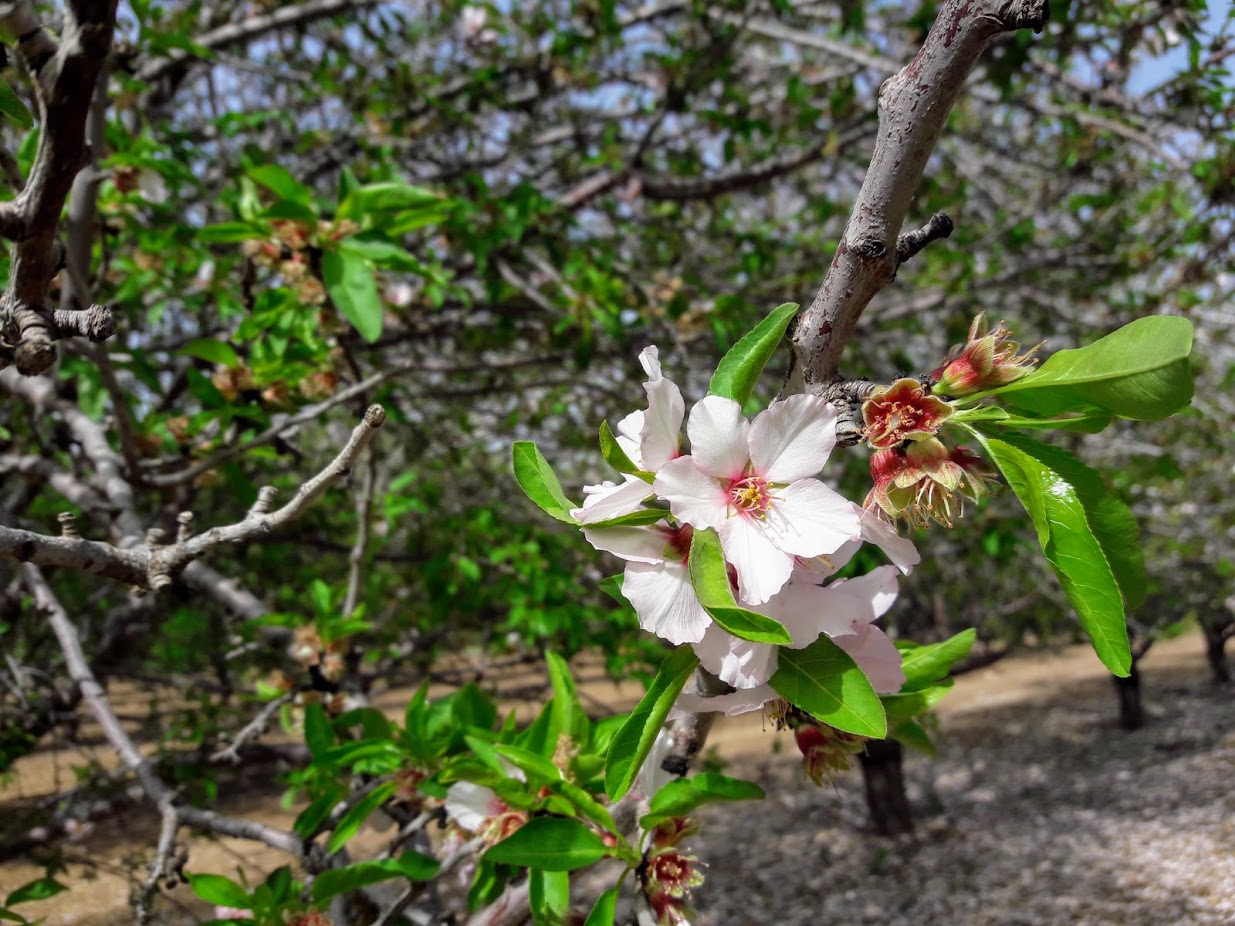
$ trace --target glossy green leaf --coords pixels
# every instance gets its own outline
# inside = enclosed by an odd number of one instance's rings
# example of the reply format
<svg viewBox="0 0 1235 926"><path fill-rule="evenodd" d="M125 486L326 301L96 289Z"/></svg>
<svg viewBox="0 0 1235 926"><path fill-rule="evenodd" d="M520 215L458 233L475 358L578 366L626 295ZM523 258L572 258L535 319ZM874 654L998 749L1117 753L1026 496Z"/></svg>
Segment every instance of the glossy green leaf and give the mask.
<svg viewBox="0 0 1235 926"><path fill-rule="evenodd" d="M602 456L608 464L620 473L636 475L649 483L654 478L652 474L641 471L630 458L617 441L607 421L601 423L599 434L599 442Z"/></svg>
<svg viewBox="0 0 1235 926"><path fill-rule="evenodd" d="M1153 316L1137 320L1085 347L1057 352L1032 374L994 392L1011 405L1048 416L1095 406L1121 417L1140 420L1160 420L1180 410L1190 402L1193 387L1189 359L1192 343L1192 324L1179 316Z"/></svg>
<svg viewBox="0 0 1235 926"><path fill-rule="evenodd" d="M888 724L892 726L925 713L942 699L952 687L954 680L947 678L912 692L881 696Z"/></svg>
<svg viewBox="0 0 1235 926"><path fill-rule="evenodd" d="M394 878L404 878L416 881L427 881L436 874L441 865L437 860L415 851L409 851L396 858L368 860L354 863L342 868L324 870L314 880L311 893L314 903L323 902L341 894L353 892L367 886Z"/></svg>
<svg viewBox="0 0 1235 926"><path fill-rule="evenodd" d="M654 796L649 807L649 812L640 819L640 825L645 829L650 829L663 820L687 815L699 807L710 803L755 800L762 800L765 796L763 789L753 783L725 776L715 772L704 772L689 778L679 778L666 783Z"/></svg>
<svg viewBox="0 0 1235 926"><path fill-rule="evenodd" d="M1037 418L1014 414L1002 408L988 405L954 411L949 423L992 424L1002 427L1025 430L1057 430L1084 433L1097 433L1105 429L1114 419L1109 412L1095 410L1090 412L1062 417Z"/></svg>
<svg viewBox="0 0 1235 926"><path fill-rule="evenodd" d="M1131 668L1131 656L1125 620L1124 595L1131 600L1143 597L1146 579L1136 523L1126 506L1111 494L1097 474L1063 451L1011 433L998 438L978 432L983 445L1031 517L1041 547L1077 613L1101 660L1115 675L1126 676Z"/></svg>
<svg viewBox="0 0 1235 926"><path fill-rule="evenodd" d="M928 645L911 645L902 648L902 666L906 679L900 693L906 693L930 686L947 675L951 667L966 656L975 642L976 630L969 628L944 641Z"/></svg>
<svg viewBox="0 0 1235 926"><path fill-rule="evenodd" d="M631 787L675 701L698 663L698 658L689 646L683 646L671 652L665 659L644 696L614 737L607 752L605 771L605 789L612 801L619 800Z"/></svg>
<svg viewBox="0 0 1235 926"><path fill-rule="evenodd" d="M322 259L323 280L331 298L339 310L365 339L371 343L377 340L381 333L383 322L383 307L378 294L373 268L367 260L354 255L331 251L323 254Z"/></svg>
<svg viewBox="0 0 1235 926"><path fill-rule="evenodd" d="M548 787L568 802L581 815L604 830L617 835L617 828L609 811L585 790L567 779L562 778L555 781L550 781Z"/></svg>
<svg viewBox="0 0 1235 926"><path fill-rule="evenodd" d="M762 371L782 340L789 325L798 310L797 304L787 302L774 310L731 348L721 360L709 384L709 393L726 397L744 405L751 395Z"/></svg>
<svg viewBox="0 0 1235 926"><path fill-rule="evenodd" d="M599 588L618 603L627 607L633 607L622 592L623 575L616 575L603 578L598 584Z"/></svg>
<svg viewBox="0 0 1235 926"><path fill-rule="evenodd" d="M398 786L396 781L388 781L379 785L348 809L336 825L327 844L327 853L332 854L338 851L354 836L375 810L393 795Z"/></svg>
<svg viewBox="0 0 1235 926"><path fill-rule="evenodd" d="M517 481L527 496L545 513L558 520L573 524L578 522L569 514L570 510L580 507L566 498L559 482L550 465L532 441L516 441L512 451L514 473Z"/></svg>
<svg viewBox="0 0 1235 926"><path fill-rule="evenodd" d="M32 127L34 123L33 117L29 110L10 84L0 77L0 113L7 117L22 128L28 129Z"/></svg>
<svg viewBox="0 0 1235 926"><path fill-rule="evenodd" d="M510 836L493 846L482 857L487 861L552 871L570 871L590 865L609 855L610 850L595 832L576 820L554 817L535 817L522 826Z"/></svg>
<svg viewBox="0 0 1235 926"><path fill-rule="evenodd" d="M692 585L701 604L716 623L733 635L755 642L786 645L792 643L792 638L784 626L774 619L738 606L733 595L726 563L718 534L712 529L694 531L689 556L689 567Z"/></svg>
<svg viewBox="0 0 1235 926"><path fill-rule="evenodd" d="M587 525L588 529L600 529L624 526L644 526L656 523L668 517L669 513L666 509L652 508L644 508L603 521L594 522Z"/></svg>
<svg viewBox="0 0 1235 926"><path fill-rule="evenodd" d="M334 738L330 723L321 704L317 702L311 702L306 706L304 718L305 741L315 761L321 761L323 757L333 745Z"/></svg>
<svg viewBox="0 0 1235 926"><path fill-rule="evenodd" d="M213 363L231 368L238 366L240 362L235 350L226 342L208 338L193 339L179 349L179 354L199 358Z"/></svg>
<svg viewBox="0 0 1235 926"><path fill-rule="evenodd" d="M545 654L547 672L554 694L551 702L557 728L561 731L568 733L574 740L585 741L589 722L580 702L577 690L568 664L565 659L552 651Z"/></svg>
<svg viewBox="0 0 1235 926"><path fill-rule="evenodd" d="M934 757L937 753L935 746L925 729L920 723L912 719L903 721L893 726L887 737L896 740L929 756Z"/></svg>
<svg viewBox="0 0 1235 926"><path fill-rule="evenodd" d="M529 872L529 904L535 926L561 926L569 910L570 896L570 875L568 871L550 871L537 869Z"/></svg>
<svg viewBox="0 0 1235 926"><path fill-rule="evenodd" d="M616 914L616 907L620 885L615 885L602 893L595 903L583 926L614 926Z"/></svg>
<svg viewBox="0 0 1235 926"><path fill-rule="evenodd" d="M532 779L539 779L545 782L555 781L562 777L562 771L549 759L525 749L510 745L498 744L492 747L495 753L501 756Z"/></svg>
<svg viewBox="0 0 1235 926"><path fill-rule="evenodd" d="M883 706L866 676L847 653L826 636L822 636L802 650L783 648L779 650L779 668L770 681L771 687L792 704L837 729L877 739L886 736L887 726Z"/></svg>
<svg viewBox="0 0 1235 926"><path fill-rule="evenodd" d="M232 907L239 909L252 909L252 899L249 893L240 885L225 876L210 874L187 874L186 876L193 891L199 898L211 904ZM11 896L8 903L13 903Z"/></svg>

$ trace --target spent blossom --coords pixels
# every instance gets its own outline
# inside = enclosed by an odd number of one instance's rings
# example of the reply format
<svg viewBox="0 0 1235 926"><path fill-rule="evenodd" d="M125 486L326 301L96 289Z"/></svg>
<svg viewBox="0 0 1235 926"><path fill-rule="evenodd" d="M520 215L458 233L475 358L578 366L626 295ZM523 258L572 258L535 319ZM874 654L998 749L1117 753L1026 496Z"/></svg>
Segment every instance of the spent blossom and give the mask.
<svg viewBox="0 0 1235 926"><path fill-rule="evenodd" d="M931 373L931 378L937 381L932 391L937 395L960 397L1007 385L1029 374L1036 362L1035 354L1045 342L1040 343L1022 354L1018 354L1019 345L1009 339L1009 332L1001 321L993 330L989 330L984 313L979 313L972 322L966 343L952 348L945 363Z"/></svg>
<svg viewBox="0 0 1235 926"><path fill-rule="evenodd" d="M889 386L877 387L863 403L864 435L873 448L882 449L894 447L904 442L921 440L935 435L952 412L952 407L939 398L929 395L918 380L911 378L902 378Z"/></svg>

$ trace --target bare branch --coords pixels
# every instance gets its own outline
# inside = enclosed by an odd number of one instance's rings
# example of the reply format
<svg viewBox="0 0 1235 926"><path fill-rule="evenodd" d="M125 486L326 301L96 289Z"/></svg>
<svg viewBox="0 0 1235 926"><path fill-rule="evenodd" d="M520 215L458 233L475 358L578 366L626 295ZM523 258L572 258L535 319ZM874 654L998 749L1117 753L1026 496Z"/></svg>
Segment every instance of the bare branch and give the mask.
<svg viewBox="0 0 1235 926"><path fill-rule="evenodd" d="M896 275L898 236L932 150L969 73L989 43L1000 33L1030 27L1040 31L1048 16L1047 0L951 0L943 5L916 58L882 85L879 96L879 129L870 165L834 258L816 297L799 319L793 337L796 385L814 392L838 378L840 356L866 305Z"/></svg>

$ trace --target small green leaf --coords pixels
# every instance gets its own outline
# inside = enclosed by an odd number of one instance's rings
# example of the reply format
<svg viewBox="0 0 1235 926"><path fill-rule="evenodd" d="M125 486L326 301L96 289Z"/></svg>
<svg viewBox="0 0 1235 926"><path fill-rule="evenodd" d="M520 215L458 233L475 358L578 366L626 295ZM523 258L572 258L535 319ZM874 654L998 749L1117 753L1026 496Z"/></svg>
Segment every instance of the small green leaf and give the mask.
<svg viewBox="0 0 1235 926"><path fill-rule="evenodd" d="M234 349L225 342L213 339L204 338L191 340L177 351L182 355L200 358L209 362L231 368L238 366L240 362L239 358Z"/></svg>
<svg viewBox="0 0 1235 926"><path fill-rule="evenodd" d="M228 222L203 227L199 229L196 236L199 241L205 243L237 243L252 239L258 239L266 236L269 231L265 228L242 222Z"/></svg>
<svg viewBox="0 0 1235 926"><path fill-rule="evenodd" d="M351 191L341 204L338 213L339 218L361 219L369 213L392 212L407 210L436 210L448 203L438 192L396 181L367 184Z"/></svg>
<svg viewBox="0 0 1235 926"><path fill-rule="evenodd" d="M512 456L515 477L525 494L545 513L558 520L573 524L578 522L569 514L570 510L580 507L566 498L559 482L550 465L532 441L516 441L513 446Z"/></svg>
<svg viewBox="0 0 1235 926"><path fill-rule="evenodd" d="M289 171L277 164L268 164L250 168L247 172L248 176L257 183L276 194L279 198L307 206L312 204L313 197L310 189L295 179Z"/></svg>
<svg viewBox="0 0 1235 926"><path fill-rule="evenodd" d="M596 833L578 821L555 817L534 817L511 835L486 851L482 857L487 861L551 871L570 871L590 865L609 855L610 850Z"/></svg>
<svg viewBox="0 0 1235 926"><path fill-rule="evenodd" d="M529 903L535 926L560 926L569 910L570 896L570 874L566 871L549 871L537 869L529 872Z"/></svg>
<svg viewBox="0 0 1235 926"><path fill-rule="evenodd" d="M717 624L733 635L755 642L786 645L792 643L792 637L782 624L767 616L739 607L734 598L719 536L714 529L694 531L689 556L689 568L692 585L700 603Z"/></svg>
<svg viewBox="0 0 1235 926"><path fill-rule="evenodd" d="M906 679L900 693L907 693L929 686L945 676L954 664L966 656L976 639L976 630L969 628L944 641L929 645L902 647L902 666Z"/></svg>
<svg viewBox="0 0 1235 926"><path fill-rule="evenodd" d="M554 692L552 708L558 730L569 734L573 740L585 741L589 722L580 702L575 684L567 661L554 652L546 652L545 656L548 675Z"/></svg>
<svg viewBox="0 0 1235 926"><path fill-rule="evenodd" d="M583 926L614 926L615 922L618 894L621 884L613 886L604 892L597 899Z"/></svg>
<svg viewBox="0 0 1235 926"><path fill-rule="evenodd" d="M672 651L665 659L644 696L614 737L607 754L605 772L605 789L612 801L619 800L631 787L675 701L698 663L698 658L691 647L685 646Z"/></svg>
<svg viewBox="0 0 1235 926"><path fill-rule="evenodd" d="M929 756L935 757L937 752L933 742L922 725L914 720L906 720L895 725L889 733L888 738L896 740Z"/></svg>
<svg viewBox="0 0 1235 926"><path fill-rule="evenodd" d="M1035 372L993 392L1010 404L1047 417L1095 405L1121 417L1140 420L1162 420L1190 403L1193 388L1189 360L1192 344L1192 324L1179 316L1155 316L1138 319L1086 347L1056 352Z"/></svg>
<svg viewBox="0 0 1235 926"><path fill-rule="evenodd" d="M547 783L561 779L563 773L551 760L525 749L510 745L498 744L492 747L495 753L504 758L531 778L538 778Z"/></svg>
<svg viewBox="0 0 1235 926"><path fill-rule="evenodd" d="M363 258L334 251L323 253L322 260L323 278L327 291L339 310L368 342L375 342L381 334L383 321L383 308L378 294L372 266Z"/></svg>
<svg viewBox="0 0 1235 926"><path fill-rule="evenodd" d="M742 405L749 399L761 373L783 338L786 330L798 310L797 304L786 303L774 310L731 348L720 362L709 384L709 393L730 398Z"/></svg>
<svg viewBox="0 0 1235 926"><path fill-rule="evenodd" d="M598 584L600 589L620 604L629 607L633 607L622 592L623 575L616 575L603 578Z"/></svg>
<svg viewBox="0 0 1235 926"><path fill-rule="evenodd" d="M191 889L200 898L208 903L240 909L252 909L252 899L249 893L240 885L225 876L210 874L187 874ZM11 896L8 902L12 903Z"/></svg>
<svg viewBox="0 0 1235 926"><path fill-rule="evenodd" d="M305 710L304 720L305 738L306 743L315 761L321 761L323 756L330 750L334 743L334 738L330 723L321 704L315 701L308 704Z"/></svg>
<svg viewBox="0 0 1235 926"><path fill-rule="evenodd" d="M670 512L663 509L655 508L644 508L603 521L594 522L586 525L588 529L599 529L623 526L644 526L656 523L666 518Z"/></svg>
<svg viewBox="0 0 1235 926"><path fill-rule="evenodd" d="M67 890L66 886L51 877L44 877L27 883L10 893L6 899L4 906L9 907L22 903L47 899Z"/></svg>
<svg viewBox="0 0 1235 926"><path fill-rule="evenodd" d="M1104 485L1099 475L1067 453L1013 433L997 438L976 431L990 458L996 463L1034 523L1040 545L1089 636L1100 659L1112 673L1126 678L1131 669L1131 653L1127 634L1124 596L1131 602L1143 598L1146 580L1136 521L1128 510Z"/></svg>
<svg viewBox="0 0 1235 926"><path fill-rule="evenodd" d="M763 789L753 783L729 777L713 772L705 772L689 778L679 778L666 783L654 796L649 807L649 813L640 819L640 824L646 831L666 819L687 815L699 807L710 803L752 800L762 800L765 796Z"/></svg>
<svg viewBox="0 0 1235 926"><path fill-rule="evenodd" d="M912 692L881 696L881 701L884 707L888 723L893 726L901 722L924 714L944 697L952 687L953 680L949 678Z"/></svg>
<svg viewBox="0 0 1235 926"><path fill-rule="evenodd" d="M617 834L617 827L608 810L591 796L588 792L563 777L558 780L549 782L548 787L567 801L584 817L607 832Z"/></svg>
<svg viewBox="0 0 1235 926"><path fill-rule="evenodd" d="M327 854L333 854L343 847L356 833L374 811L393 795L398 786L396 781L388 781L376 787L350 808L335 826L327 845Z"/></svg>
<svg viewBox="0 0 1235 926"><path fill-rule="evenodd" d="M956 410L950 418L948 423L993 424L1002 427L1026 430L1058 430L1082 433L1097 433L1105 429L1113 419L1109 412L1096 411L1062 417L1040 418L1016 415L996 406L988 405Z"/></svg>
<svg viewBox="0 0 1235 926"><path fill-rule="evenodd" d="M814 643L801 650L782 648L779 652L779 668L770 681L771 687L792 704L837 729L881 740L886 735L887 727L883 706L866 676L849 655L826 636L820 636Z"/></svg>
<svg viewBox="0 0 1235 926"><path fill-rule="evenodd" d="M0 77L0 114L6 116L22 128L28 129L32 127L34 123L33 117L29 110L9 83Z"/></svg>
<svg viewBox="0 0 1235 926"><path fill-rule="evenodd" d="M342 868L328 869L318 874L313 883L311 895L314 903L321 903L341 894L352 892L373 884L399 877L415 881L424 881L434 877L441 865L436 859L414 851L409 851L396 858L361 861Z"/></svg>
<svg viewBox="0 0 1235 926"><path fill-rule="evenodd" d="M601 423L599 434L599 442L602 456L608 464L620 473L636 475L645 480L650 482L653 478L652 474L641 471L633 462L617 441L607 421Z"/></svg>

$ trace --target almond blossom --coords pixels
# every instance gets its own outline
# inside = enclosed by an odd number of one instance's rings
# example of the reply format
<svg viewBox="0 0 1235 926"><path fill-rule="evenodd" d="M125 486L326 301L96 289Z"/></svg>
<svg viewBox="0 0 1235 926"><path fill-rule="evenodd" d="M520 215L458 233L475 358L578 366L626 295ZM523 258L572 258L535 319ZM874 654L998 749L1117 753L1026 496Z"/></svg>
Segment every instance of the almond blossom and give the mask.
<svg viewBox="0 0 1235 926"><path fill-rule="evenodd" d="M774 403L749 423L734 400L710 394L693 407L687 424L691 455L667 461L660 469L653 484L656 495L668 501L673 517L697 529L716 528L727 560L736 570L740 598L750 606L765 603L788 582L796 557L810 558L832 553L848 542L859 538L858 518L851 503L816 479L835 443L836 411L822 398L799 394Z"/></svg>

